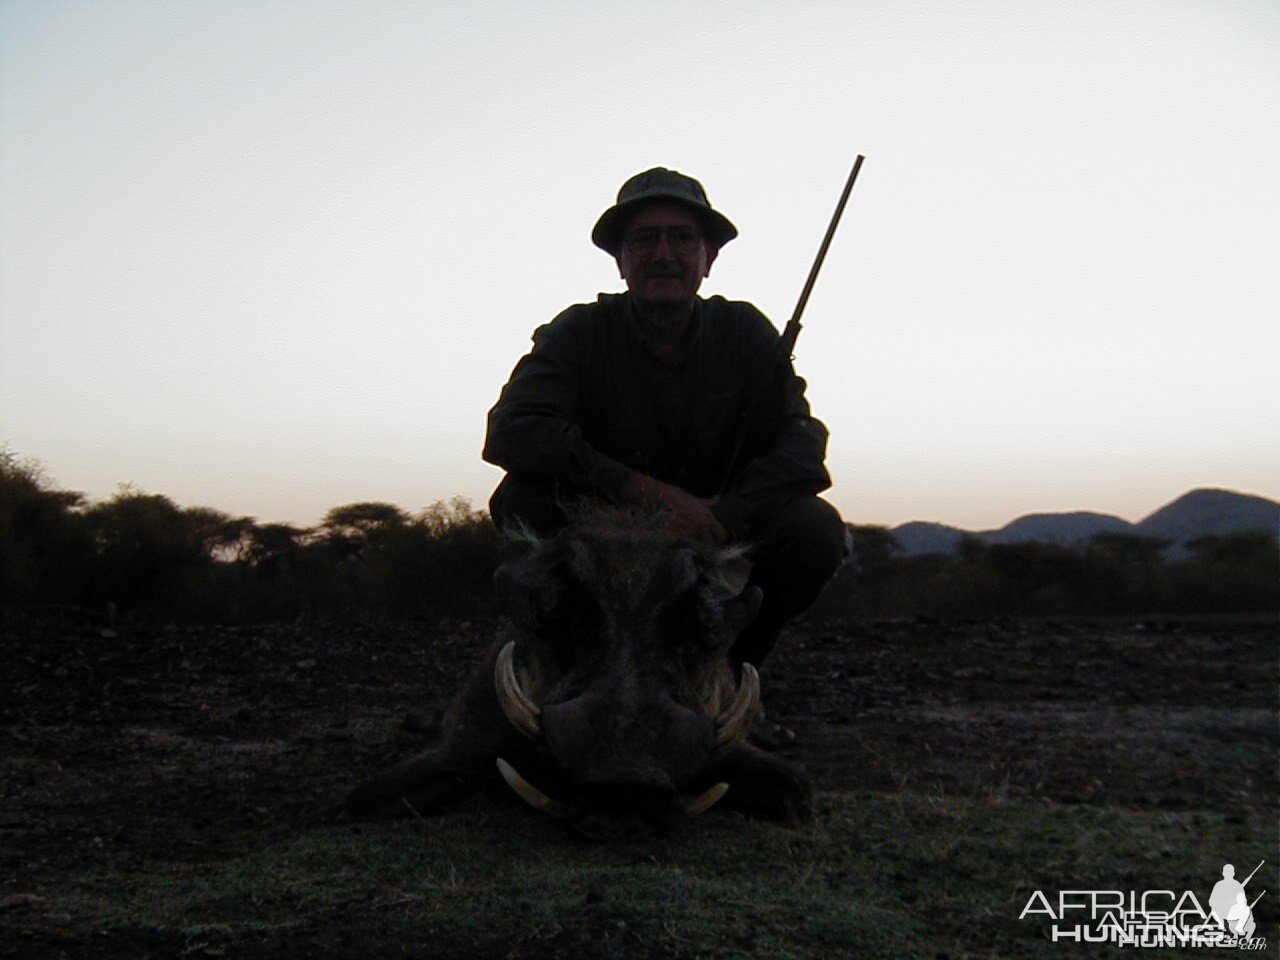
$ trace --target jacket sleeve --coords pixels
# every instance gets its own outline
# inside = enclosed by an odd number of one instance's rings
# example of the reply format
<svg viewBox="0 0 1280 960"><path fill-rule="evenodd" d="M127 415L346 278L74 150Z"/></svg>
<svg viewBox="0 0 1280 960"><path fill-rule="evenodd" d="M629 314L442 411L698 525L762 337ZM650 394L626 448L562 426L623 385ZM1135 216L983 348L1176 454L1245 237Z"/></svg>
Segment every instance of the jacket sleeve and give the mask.
<svg viewBox="0 0 1280 960"><path fill-rule="evenodd" d="M533 333L533 348L517 364L489 415L483 459L513 474L558 483L569 490L616 496L632 475L632 470L595 449L584 439L579 422L579 377L585 357L580 320L572 307Z"/></svg>
<svg viewBox="0 0 1280 960"><path fill-rule="evenodd" d="M750 326L755 377L751 392L753 396L763 394L762 404L752 412L753 421L747 426L748 439L741 456L744 462L738 467L712 511L735 540L750 536L750 529L797 497L815 495L831 486L830 476L824 465L828 436L827 427L812 415L805 394L806 382L796 374L788 361L784 372L776 371L779 334L763 316L757 312L758 321Z"/></svg>

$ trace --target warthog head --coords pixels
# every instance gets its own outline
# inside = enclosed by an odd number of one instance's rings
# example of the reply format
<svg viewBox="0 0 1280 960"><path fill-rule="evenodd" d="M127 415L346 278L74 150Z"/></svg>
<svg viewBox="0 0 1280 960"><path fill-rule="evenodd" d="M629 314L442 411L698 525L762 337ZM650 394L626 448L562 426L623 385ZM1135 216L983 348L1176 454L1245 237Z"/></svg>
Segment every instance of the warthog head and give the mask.
<svg viewBox="0 0 1280 960"><path fill-rule="evenodd" d="M500 766L505 779L526 799L592 833L600 829L633 831L703 810L725 794L726 784L699 785L698 779L716 753L739 744L759 706L759 684L755 669L746 663L736 679L726 655L738 632L754 615L760 603L759 589L745 587L750 565L742 551L680 541L648 519L615 512L578 526L549 542L534 542L527 558L506 564L498 575L520 595L524 614L515 621L515 635L501 650L494 669L497 700L514 727L543 747L554 768L553 786L566 794L553 800L534 788L505 761Z"/></svg>
<svg viewBox="0 0 1280 960"><path fill-rule="evenodd" d="M514 595L516 610L507 634L490 655L455 708L440 748L382 775L353 794L347 806L361 813L397 797L414 808L440 806L442 784L457 785L443 794L447 800L463 793L467 767L495 768L516 793L537 808L562 818L579 834L600 839L643 835L701 812L720 800L768 816L797 820L808 812L809 786L800 769L747 745L744 738L760 706L760 680L750 663L735 669L727 656L735 637L759 610L760 591L746 585L750 566L743 549L716 547L679 538L650 516L612 510L590 513L551 539L526 538L521 555L501 566L496 579Z"/></svg>

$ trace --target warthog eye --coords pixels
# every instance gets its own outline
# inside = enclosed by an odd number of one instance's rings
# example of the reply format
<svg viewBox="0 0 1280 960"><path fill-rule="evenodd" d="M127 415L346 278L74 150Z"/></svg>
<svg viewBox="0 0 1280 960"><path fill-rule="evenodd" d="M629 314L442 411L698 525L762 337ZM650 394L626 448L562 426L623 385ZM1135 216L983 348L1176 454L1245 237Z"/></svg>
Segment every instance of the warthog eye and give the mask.
<svg viewBox="0 0 1280 960"><path fill-rule="evenodd" d="M657 621L657 634L666 648L674 650L700 654L715 644L714 624L708 623L708 612L695 585L664 605Z"/></svg>
<svg viewBox="0 0 1280 960"><path fill-rule="evenodd" d="M599 640L605 629L605 615L597 598L581 587L575 585L566 589L555 606L538 610L529 625L537 656L545 661L556 664L558 672L589 670L603 646Z"/></svg>

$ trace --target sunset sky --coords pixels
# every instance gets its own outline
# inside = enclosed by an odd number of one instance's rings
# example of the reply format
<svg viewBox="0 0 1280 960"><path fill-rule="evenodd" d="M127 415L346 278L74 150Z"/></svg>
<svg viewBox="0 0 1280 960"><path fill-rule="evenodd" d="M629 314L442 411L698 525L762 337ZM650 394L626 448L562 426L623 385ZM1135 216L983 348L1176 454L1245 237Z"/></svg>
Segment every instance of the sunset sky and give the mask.
<svg viewBox="0 0 1280 960"><path fill-rule="evenodd" d="M981 530L1033 511L1093 509L1136 520L1194 486L1219 486L1280 499L1280 4L1269 0L991 2L326 2L314 0L6 0L0 4L0 443L43 464L57 485L104 500L121 484L262 520L314 524L329 507L360 500L390 500L411 511L459 494L482 506L501 473L480 460L485 415L534 329L571 303L623 288L612 260L591 245L588 231L628 175L661 164L695 175L742 234L723 251L702 291L755 302L781 327L789 316L854 155L868 158L811 303L795 356L815 413L830 426L831 499L853 523L935 520Z"/></svg>

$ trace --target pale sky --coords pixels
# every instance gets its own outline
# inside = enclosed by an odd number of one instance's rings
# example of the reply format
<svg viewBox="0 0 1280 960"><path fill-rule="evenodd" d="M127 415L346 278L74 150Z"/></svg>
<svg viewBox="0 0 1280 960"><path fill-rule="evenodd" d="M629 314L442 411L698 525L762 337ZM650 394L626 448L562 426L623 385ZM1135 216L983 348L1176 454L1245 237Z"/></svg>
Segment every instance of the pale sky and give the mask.
<svg viewBox="0 0 1280 960"><path fill-rule="evenodd" d="M1270 0L1075 0L1068 2L388 2L293 0L5 0L0 5L0 443L43 464L58 486L105 500L122 484L261 520L314 524L330 506L382 499L412 510L459 494L482 506L501 473L480 460L486 414L535 328L569 304L623 288L612 261L590 244L589 229L629 175L658 164L694 175L742 234L723 251L702 291L755 302L781 327L788 318L855 154L868 158L810 305L795 356L815 413L830 426L831 499L852 523L934 520L981 530L1033 511L1093 509L1136 520L1194 486L1220 486L1280 499L1280 4Z"/></svg>

